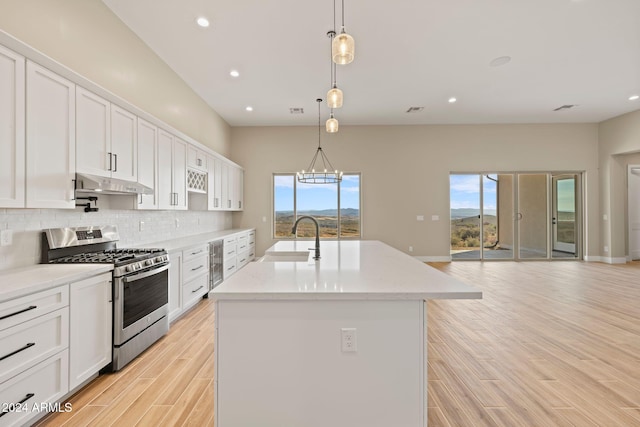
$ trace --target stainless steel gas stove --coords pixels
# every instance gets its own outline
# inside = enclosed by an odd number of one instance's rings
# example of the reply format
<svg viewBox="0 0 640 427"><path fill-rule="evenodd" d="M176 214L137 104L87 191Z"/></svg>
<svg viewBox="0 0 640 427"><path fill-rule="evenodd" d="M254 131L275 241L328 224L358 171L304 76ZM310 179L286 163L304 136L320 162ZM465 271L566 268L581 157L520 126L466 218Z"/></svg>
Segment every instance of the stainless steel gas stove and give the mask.
<svg viewBox="0 0 640 427"><path fill-rule="evenodd" d="M42 263L108 263L114 265L112 285L113 309L113 359L111 370L118 371L166 333L169 329L168 314L168 279L169 259L165 250L157 248L144 249L123 249L115 247L119 236L116 226L57 228L44 230L42 236Z"/></svg>

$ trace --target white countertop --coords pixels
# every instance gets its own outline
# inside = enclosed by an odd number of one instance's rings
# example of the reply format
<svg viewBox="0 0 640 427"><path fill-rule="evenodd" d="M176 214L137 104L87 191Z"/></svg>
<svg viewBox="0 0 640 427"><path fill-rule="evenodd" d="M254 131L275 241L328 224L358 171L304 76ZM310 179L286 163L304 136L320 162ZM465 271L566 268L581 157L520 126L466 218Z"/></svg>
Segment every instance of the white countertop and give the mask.
<svg viewBox="0 0 640 427"><path fill-rule="evenodd" d="M138 247L154 247L163 248L169 252L181 250L196 245L223 239L230 235L253 230L253 228L243 228L241 229L230 229L212 232L209 232L157 242L148 243L141 245L135 245Z"/></svg>
<svg viewBox="0 0 640 427"><path fill-rule="evenodd" d="M419 261L379 241L321 241L321 260L309 262L251 262L209 293L211 297L218 300L237 299L287 299L291 300L338 299L412 300L421 299L482 299L482 292ZM267 251L305 251L314 246L314 241L280 241Z"/></svg>
<svg viewBox="0 0 640 427"><path fill-rule="evenodd" d="M58 286L85 279L102 273L109 272L113 269L113 264L39 264L27 267L8 270L0 271L0 302L12 299Z"/></svg>

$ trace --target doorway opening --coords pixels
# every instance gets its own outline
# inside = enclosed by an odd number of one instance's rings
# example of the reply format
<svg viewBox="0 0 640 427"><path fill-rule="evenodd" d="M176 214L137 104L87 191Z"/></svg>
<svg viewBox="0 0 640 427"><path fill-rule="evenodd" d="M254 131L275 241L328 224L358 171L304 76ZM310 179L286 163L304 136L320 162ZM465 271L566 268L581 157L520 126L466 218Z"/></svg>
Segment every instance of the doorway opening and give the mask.
<svg viewBox="0 0 640 427"><path fill-rule="evenodd" d="M561 173L516 173L450 173L450 253L452 260L534 260L557 259L581 259L582 222L582 174L573 172Z"/></svg>

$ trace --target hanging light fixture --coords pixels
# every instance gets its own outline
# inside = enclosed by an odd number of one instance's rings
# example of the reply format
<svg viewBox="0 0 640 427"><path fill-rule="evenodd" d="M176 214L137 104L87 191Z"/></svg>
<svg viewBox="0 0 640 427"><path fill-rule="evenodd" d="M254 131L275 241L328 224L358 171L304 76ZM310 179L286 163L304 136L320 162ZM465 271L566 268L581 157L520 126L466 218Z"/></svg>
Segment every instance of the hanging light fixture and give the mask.
<svg viewBox="0 0 640 427"><path fill-rule="evenodd" d="M297 173L297 180L302 183L319 184L336 183L341 181L343 173L334 168L323 151L321 145L321 129L320 106L322 99L318 98L316 101L318 104L318 147L314 156L308 168Z"/></svg>
<svg viewBox="0 0 640 427"><path fill-rule="evenodd" d="M327 94L327 102L328 106L332 109L337 108L341 108L343 103L343 94L341 90L337 88L336 77L336 65L333 61L330 61L331 79L331 88ZM336 34L334 30L332 30L326 33L330 39L330 43L332 47L333 40Z"/></svg>
<svg viewBox="0 0 640 427"><path fill-rule="evenodd" d="M334 133L338 132L339 127L339 123L337 119L336 120L334 116L333 109L330 114L330 118L326 121L326 132L330 133Z"/></svg>
<svg viewBox="0 0 640 427"><path fill-rule="evenodd" d="M355 53L355 43L353 37L345 32L344 17L344 0L342 0L342 18L341 33L334 37L332 43L332 60L337 64L343 65L351 63L353 61ZM334 1L334 12L335 10L335 0Z"/></svg>

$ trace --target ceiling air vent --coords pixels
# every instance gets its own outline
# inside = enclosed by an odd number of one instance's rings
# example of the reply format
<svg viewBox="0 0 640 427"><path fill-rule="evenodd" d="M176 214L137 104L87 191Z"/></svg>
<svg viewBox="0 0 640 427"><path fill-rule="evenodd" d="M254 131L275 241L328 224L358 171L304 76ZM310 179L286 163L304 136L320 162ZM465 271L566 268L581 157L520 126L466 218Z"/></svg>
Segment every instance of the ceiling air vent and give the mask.
<svg viewBox="0 0 640 427"><path fill-rule="evenodd" d="M570 109L577 106L578 105L570 104L566 104L568 105L563 105L553 110L554 111L562 111L560 110Z"/></svg>
<svg viewBox="0 0 640 427"><path fill-rule="evenodd" d="M408 111L407 109L406 112L407 113L415 113L420 112L425 108L423 107L409 107Z"/></svg>
<svg viewBox="0 0 640 427"><path fill-rule="evenodd" d="M302 107L291 107L290 110L290 114L304 114L304 111Z"/></svg>

